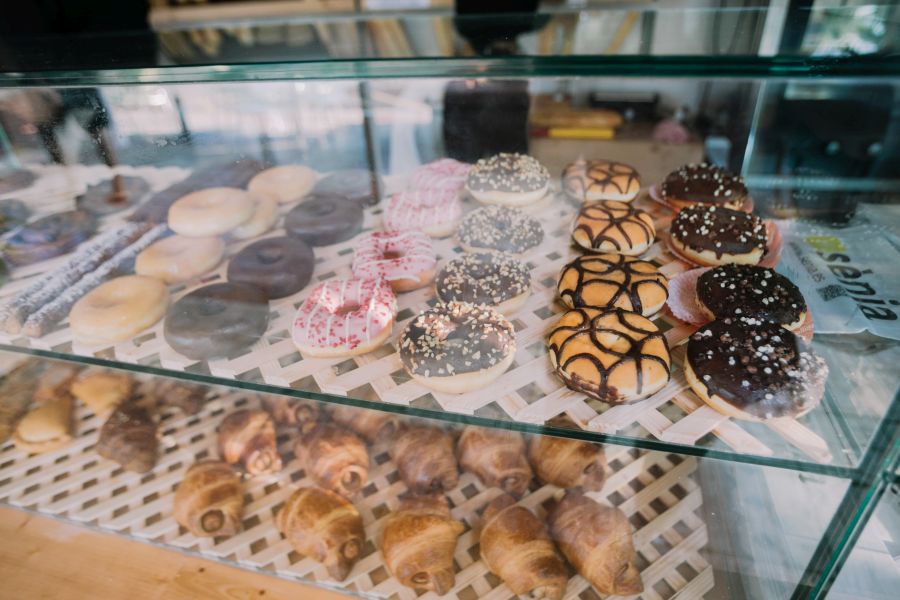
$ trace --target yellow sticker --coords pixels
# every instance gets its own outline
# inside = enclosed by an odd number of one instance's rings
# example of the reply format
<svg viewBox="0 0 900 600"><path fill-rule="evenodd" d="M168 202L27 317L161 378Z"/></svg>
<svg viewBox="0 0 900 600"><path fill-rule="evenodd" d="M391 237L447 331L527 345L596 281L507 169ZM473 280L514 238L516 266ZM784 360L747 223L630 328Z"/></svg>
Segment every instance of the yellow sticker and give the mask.
<svg viewBox="0 0 900 600"><path fill-rule="evenodd" d="M845 247L839 238L832 236L819 236L813 235L804 237L804 239L808 245L818 252L843 252Z"/></svg>

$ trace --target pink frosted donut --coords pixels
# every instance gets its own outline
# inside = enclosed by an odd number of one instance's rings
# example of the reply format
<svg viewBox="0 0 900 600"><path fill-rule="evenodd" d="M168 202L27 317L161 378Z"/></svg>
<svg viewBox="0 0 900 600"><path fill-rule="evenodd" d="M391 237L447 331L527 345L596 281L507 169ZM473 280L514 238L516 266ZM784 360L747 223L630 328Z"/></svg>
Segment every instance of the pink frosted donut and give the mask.
<svg viewBox="0 0 900 600"><path fill-rule="evenodd" d="M292 331L293 342L304 355L316 357L338 357L359 355L374 349L386 341L390 334L397 308L396 300L388 283L382 279L347 279L327 281L317 286L299 309L294 321Z"/></svg>
<svg viewBox="0 0 900 600"><path fill-rule="evenodd" d="M448 158L442 158L417 168L410 177L408 189L423 190L454 190L458 193L464 187L471 165Z"/></svg>
<svg viewBox="0 0 900 600"><path fill-rule="evenodd" d="M383 221L386 230L391 231L420 230L432 237L438 238L447 237L455 231L462 214L462 208L458 191L418 190L420 191L405 191L394 195L389 198L384 208Z"/></svg>
<svg viewBox="0 0 900 600"><path fill-rule="evenodd" d="M352 266L353 275L360 279L386 279L394 292L411 291L425 286L434 279L436 268L436 254L429 236L422 231L410 230L397 232L374 232L366 235L356 241Z"/></svg>

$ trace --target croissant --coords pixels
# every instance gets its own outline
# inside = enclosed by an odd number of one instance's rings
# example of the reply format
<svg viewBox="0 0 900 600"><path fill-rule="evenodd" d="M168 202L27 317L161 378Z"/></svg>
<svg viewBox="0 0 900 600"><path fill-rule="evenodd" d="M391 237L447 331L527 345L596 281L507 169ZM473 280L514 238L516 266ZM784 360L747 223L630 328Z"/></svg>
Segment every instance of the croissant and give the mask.
<svg viewBox="0 0 900 600"><path fill-rule="evenodd" d="M532 476L532 470L526 458L524 440L518 432L485 428L467 425L458 441L457 447L459 463L463 469L474 473L488 487L499 487L508 493L520 497L529 486Z"/></svg>
<svg viewBox="0 0 900 600"><path fill-rule="evenodd" d="M281 471L282 461L277 449L274 422L267 412L260 410L240 410L224 417L219 430L219 444L221 455L228 464L241 464L248 474L255 475Z"/></svg>
<svg viewBox="0 0 900 600"><path fill-rule="evenodd" d="M551 540L543 523L529 510L516 504L512 496L504 493L489 503L483 514L483 526L480 538L480 548L481 556L490 571L500 577L516 595L530 595L535 598L545 598L549 600L558 600L562 598L568 582L568 573Z"/></svg>
<svg viewBox="0 0 900 600"><path fill-rule="evenodd" d="M106 418L121 404L131 397L135 383L131 376L126 373L103 369L91 369L81 373L72 383L70 387L70 392L96 415L102 418Z"/></svg>
<svg viewBox="0 0 900 600"><path fill-rule="evenodd" d="M356 508L348 501L336 493L316 487L299 489L290 497L275 518L276 526L296 551L323 564L334 579L341 581L346 578L359 558L363 548L365 537L362 519Z"/></svg>
<svg viewBox="0 0 900 600"><path fill-rule="evenodd" d="M158 456L157 425L145 408L127 403L118 407L101 427L96 450L100 456L117 462L126 470L142 473L151 470L156 463Z"/></svg>
<svg viewBox="0 0 900 600"><path fill-rule="evenodd" d="M176 521L196 536L231 536L242 530L243 492L240 476L227 463L209 460L196 463L188 469L175 494L173 511Z"/></svg>
<svg viewBox="0 0 900 600"><path fill-rule="evenodd" d="M154 380L155 386L153 392L158 406L165 407L173 407L179 409L188 415L193 415L199 412L206 401L208 388L204 386L171 379L161 378Z"/></svg>
<svg viewBox="0 0 900 600"><path fill-rule="evenodd" d="M375 443L381 440L386 439L395 434L399 426L399 420L397 416L389 413L343 405L337 405L332 408L331 417L337 423L352 430L371 443Z"/></svg>
<svg viewBox="0 0 900 600"><path fill-rule="evenodd" d="M632 539L632 527L624 513L616 508L599 504L578 490L568 490L564 497L549 513L548 519L552 534L563 554L575 567L600 593L626 596L640 593L644 590L640 574L636 564L636 557Z"/></svg>
<svg viewBox="0 0 900 600"><path fill-rule="evenodd" d="M426 426L411 426L402 430L395 438L390 453L397 466L401 477L409 489L415 493L426 493L438 491L450 491L458 485L458 466L454 450L454 440L449 432L441 428Z"/></svg>
<svg viewBox="0 0 900 600"><path fill-rule="evenodd" d="M16 447L30 454L52 451L64 446L72 440L73 428L73 398L67 394L53 400L46 400L23 417L18 423L13 437Z"/></svg>
<svg viewBox="0 0 900 600"><path fill-rule="evenodd" d="M349 498L364 486L369 479L369 453L363 441L353 432L328 423L319 423L315 429L294 443L294 453L300 460L306 473L318 484L345 497Z"/></svg>
<svg viewBox="0 0 900 600"><path fill-rule="evenodd" d="M286 426L297 427L303 431L309 425L319 420L322 412L319 404L311 401L307 401L287 396L265 394L260 396L264 409L270 413L276 424Z"/></svg>
<svg viewBox="0 0 900 600"><path fill-rule="evenodd" d="M33 400L35 404L40 405L57 400L63 397L71 397L70 390L71 385L81 369L81 367L72 364L62 363L50 363L39 377Z"/></svg>
<svg viewBox="0 0 900 600"><path fill-rule="evenodd" d="M464 529L464 525L451 517L446 497L438 493L429 496L409 497L401 501L400 509L387 517L379 544L388 570L405 586L416 589L432 591L439 596L449 592L455 584L454 555L457 539Z"/></svg>
<svg viewBox="0 0 900 600"><path fill-rule="evenodd" d="M533 436L528 444L528 457L536 475L542 483L555 485L564 488L582 487L589 491L598 491L602 488L606 474L606 461L602 446L583 441L546 436Z"/></svg>

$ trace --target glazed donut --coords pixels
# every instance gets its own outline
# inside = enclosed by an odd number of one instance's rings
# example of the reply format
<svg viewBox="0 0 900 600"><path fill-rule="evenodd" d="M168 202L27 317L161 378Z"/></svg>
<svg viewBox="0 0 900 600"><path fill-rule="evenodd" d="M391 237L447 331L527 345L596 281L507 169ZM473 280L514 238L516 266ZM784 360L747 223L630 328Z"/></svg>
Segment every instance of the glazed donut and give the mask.
<svg viewBox="0 0 900 600"><path fill-rule="evenodd" d="M655 239L655 228L652 219L648 213L628 203L616 201L601 201L583 205L575 222L572 238L579 246L594 252L622 254L632 256L640 255L652 245Z"/></svg>
<svg viewBox="0 0 900 600"><path fill-rule="evenodd" d="M336 195L343 196L362 205L376 205L380 200L379 192L384 189L383 180L376 172L364 169L345 169L330 173L318 181L312 191L313 194Z"/></svg>
<svg viewBox="0 0 900 600"><path fill-rule="evenodd" d="M740 210L749 198L748 191L741 177L733 175L723 169L708 163L688 164L669 174L660 187L660 194L665 201L675 208L679 209L696 204L720 206Z"/></svg>
<svg viewBox="0 0 900 600"><path fill-rule="evenodd" d="M399 342L399 354L404 367L412 378L428 388L445 393L464 393L484 387L504 373L513 362L516 346L514 327L493 308L461 302L448 302L427 310L413 319L401 334Z"/></svg>
<svg viewBox="0 0 900 600"><path fill-rule="evenodd" d="M25 225L7 239L4 254L7 261L14 266L23 266L65 254L93 235L96 229L96 222L93 216L83 211L76 210L48 215Z"/></svg>
<svg viewBox="0 0 900 600"><path fill-rule="evenodd" d="M636 168L626 164L607 160L588 160L580 159L566 166L562 175L562 189L567 196L579 202L609 200L628 202L632 201L640 191L640 178Z"/></svg>
<svg viewBox="0 0 900 600"><path fill-rule="evenodd" d="M610 404L629 403L654 394L665 386L670 378L671 357L666 339L653 322L639 314L616 308L604 309L581 308L571 310L563 314L550 333L548 347L551 363L559 376L569 388Z"/></svg>
<svg viewBox="0 0 900 600"><path fill-rule="evenodd" d="M755 421L788 416L795 417L802 416L818 405L823 396L828 372L827 366L802 339L775 323L769 323L750 317L717 319L695 332L688 340L685 367L685 378L695 393L705 402L720 413L739 419Z"/></svg>
<svg viewBox="0 0 900 600"><path fill-rule="evenodd" d="M302 240L286 237L272 237L260 240L247 246L234 256L228 264L227 278L230 282L246 284L261 290L268 300L286 297L299 291L308 284L314 270L315 258L313 250Z"/></svg>
<svg viewBox="0 0 900 600"><path fill-rule="evenodd" d="M78 340L90 344L115 343L127 340L153 325L161 319L165 313L169 302L169 293L166 285L157 279L139 275L131 275L113 279L102 284L91 291L76 302L69 313L69 325L74 337Z"/></svg>
<svg viewBox="0 0 900 600"><path fill-rule="evenodd" d="M516 255L522 255L539 246L543 242L544 232L539 222L521 210L502 206L485 206L468 213L461 222L457 235L459 242L466 252L496 251Z"/></svg>
<svg viewBox="0 0 900 600"><path fill-rule="evenodd" d="M194 290L174 303L166 316L164 324L164 337L171 347L184 356L196 360L218 357L230 358L253 345L265 332L268 325L269 311L267 299L262 291L244 284L225 282L208 285Z"/></svg>
<svg viewBox="0 0 900 600"><path fill-rule="evenodd" d="M549 189L550 175L548 170L533 157L516 153L501 153L488 158L479 160L469 171L466 182L466 191L478 201L487 204L496 204L508 206L523 206L534 203L544 198Z"/></svg>
<svg viewBox="0 0 900 600"><path fill-rule="evenodd" d="M222 235L248 221L253 215L257 204L252 194L238 188L216 187L192 192L180 198L169 208L168 221L170 229L182 235L201 237Z"/></svg>
<svg viewBox="0 0 900 600"><path fill-rule="evenodd" d="M670 240L674 249L689 260L703 266L715 266L729 263L754 265L760 262L767 249L767 234L765 225L759 217L751 214L722 207L701 204L697 204L681 210L673 221L670 230Z"/></svg>
<svg viewBox="0 0 900 600"><path fill-rule="evenodd" d="M353 356L368 352L385 342L390 335L397 309L396 298L385 280L371 280L349 279L328 281L317 286L299 309L292 326L292 339L299 350L306 356L323 357Z"/></svg>
<svg viewBox="0 0 900 600"><path fill-rule="evenodd" d="M531 276L527 266L514 258L495 253L471 253L453 259L441 269L435 281L437 298L443 302L456 301L491 306L504 315L517 311L525 302L530 295Z"/></svg>
<svg viewBox="0 0 900 600"><path fill-rule="evenodd" d="M410 291L424 287L434 279L437 261L435 251L429 236L423 232L410 230L401 232L374 232L366 235L356 241L352 266L354 277L361 279L386 279L395 293Z"/></svg>
<svg viewBox="0 0 900 600"><path fill-rule="evenodd" d="M270 198L281 204L289 203L300 199L308 194L313 188L316 182L317 176L315 171L302 165L286 165L266 169L255 175L249 182L247 187L248 191L256 195Z"/></svg>
<svg viewBox="0 0 900 600"><path fill-rule="evenodd" d="M342 196L317 194L312 194L304 198L303 202L294 207L285 217L284 225L287 235L300 239L312 246L326 246L346 241L358 233L362 227L364 216L363 210L359 203Z"/></svg>
<svg viewBox="0 0 900 600"><path fill-rule="evenodd" d="M410 177L408 188L415 190L432 190L437 191L452 190L458 193L464 188L471 165L448 158L442 158L417 168Z"/></svg>
<svg viewBox="0 0 900 600"><path fill-rule="evenodd" d="M614 254L582 255L566 265L562 270L558 284L558 290L561 300L571 308L589 307L594 308L619 308L648 316L654 315L664 306L668 296L668 286L666 278L653 264L633 257Z"/></svg>
<svg viewBox="0 0 900 600"><path fill-rule="evenodd" d="M423 190L419 191L407 191L392 195L386 203L382 217L385 230L391 231L420 230L434 238L442 238L451 235L456 229L462 214L462 207L458 192L450 190Z"/></svg>
<svg viewBox="0 0 900 600"><path fill-rule="evenodd" d="M255 237L267 232L273 228L279 217L278 208L278 203L273 197L259 196L254 196L254 200L255 204L253 213L250 219L230 231L229 236L235 239L247 239Z"/></svg>
<svg viewBox="0 0 900 600"><path fill-rule="evenodd" d="M157 241L139 253L135 260L135 272L139 275L154 277L168 284L183 282L208 272L217 266L224 255L225 244L219 237L191 237L179 235L174 235Z"/></svg>
<svg viewBox="0 0 900 600"><path fill-rule="evenodd" d="M711 269L701 274L697 281L696 290L700 308L709 319L729 317L754 317L761 320L779 324L789 330L797 330L807 317L807 304L798 287L785 277L771 269L765 267L729 264Z"/></svg>

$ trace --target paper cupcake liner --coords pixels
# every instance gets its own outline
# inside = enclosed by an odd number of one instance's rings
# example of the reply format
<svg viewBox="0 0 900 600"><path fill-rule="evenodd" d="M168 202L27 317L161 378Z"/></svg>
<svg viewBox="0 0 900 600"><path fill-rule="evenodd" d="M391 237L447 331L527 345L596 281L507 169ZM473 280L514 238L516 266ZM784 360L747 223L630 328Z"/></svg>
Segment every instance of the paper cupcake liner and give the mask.
<svg viewBox="0 0 900 600"><path fill-rule="evenodd" d="M669 208L677 213L680 209L670 204L663 196L660 188L660 184L655 184L648 188L648 194L652 200ZM740 210L748 213L752 213L755 205L752 197L748 196L746 201Z"/></svg>

